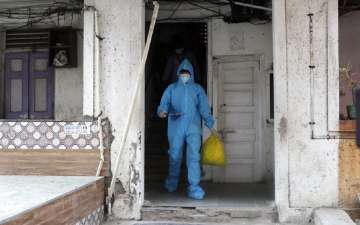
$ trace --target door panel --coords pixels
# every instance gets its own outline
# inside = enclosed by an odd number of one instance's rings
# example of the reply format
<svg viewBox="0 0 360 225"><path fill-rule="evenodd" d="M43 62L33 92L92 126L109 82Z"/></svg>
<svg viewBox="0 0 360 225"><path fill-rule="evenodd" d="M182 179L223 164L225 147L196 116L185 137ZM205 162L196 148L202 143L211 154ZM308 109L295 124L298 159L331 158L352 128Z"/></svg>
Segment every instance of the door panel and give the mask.
<svg viewBox="0 0 360 225"><path fill-rule="evenodd" d="M32 53L30 57L30 93L30 119L42 119L46 118L48 119L53 118L53 106L54 90L53 67L49 65L48 61L49 57L47 52L40 52L36 53Z"/></svg>
<svg viewBox="0 0 360 225"><path fill-rule="evenodd" d="M23 87L22 83L22 79L11 79L10 86L10 92L11 90L10 99L10 111L13 112L21 112L22 110L22 106L23 98L22 100L23 93L22 89Z"/></svg>
<svg viewBox="0 0 360 225"><path fill-rule="evenodd" d="M5 108L5 117L9 119L18 119L22 118L24 119L28 118L28 59L29 57L27 53L6 53L5 56L5 101L6 99Z"/></svg>
<svg viewBox="0 0 360 225"><path fill-rule="evenodd" d="M53 76L54 74L53 67L49 66L48 59L48 52L36 52L34 53L26 52L16 53L5 53L5 117L9 119L46 119L53 118L53 107L54 91Z"/></svg>
<svg viewBox="0 0 360 225"><path fill-rule="evenodd" d="M259 65L258 61L234 61L221 61L217 62L216 71L218 75L217 87L218 95L217 103L218 121L218 128L223 137L224 144L228 162L227 167L214 170L214 181L221 182L258 182L261 176L258 176L261 162L260 129L261 131L258 85Z"/></svg>

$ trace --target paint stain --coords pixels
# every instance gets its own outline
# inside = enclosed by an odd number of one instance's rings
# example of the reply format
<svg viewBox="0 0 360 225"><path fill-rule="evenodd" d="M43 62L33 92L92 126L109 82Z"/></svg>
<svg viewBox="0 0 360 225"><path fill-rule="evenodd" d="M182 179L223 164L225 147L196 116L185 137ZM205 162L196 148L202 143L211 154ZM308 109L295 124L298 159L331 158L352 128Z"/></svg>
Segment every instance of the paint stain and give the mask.
<svg viewBox="0 0 360 225"><path fill-rule="evenodd" d="M131 146L135 151L137 148L137 143L133 142L132 144L131 142Z"/></svg>
<svg viewBox="0 0 360 225"><path fill-rule="evenodd" d="M278 131L280 135L280 139L282 142L285 138L287 133L287 124L288 122L286 118L284 117L282 117L280 121Z"/></svg>

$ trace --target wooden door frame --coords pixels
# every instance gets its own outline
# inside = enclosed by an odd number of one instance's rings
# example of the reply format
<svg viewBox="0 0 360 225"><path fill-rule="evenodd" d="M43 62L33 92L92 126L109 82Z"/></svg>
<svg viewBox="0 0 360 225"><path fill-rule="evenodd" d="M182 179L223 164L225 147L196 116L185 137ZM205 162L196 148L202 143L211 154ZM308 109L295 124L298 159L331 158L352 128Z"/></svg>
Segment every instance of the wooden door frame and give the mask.
<svg viewBox="0 0 360 225"><path fill-rule="evenodd" d="M212 81L211 86L208 86L208 89L212 89L208 92L211 93L211 103L213 110L213 114L216 121L215 126L217 129L219 126L218 121L219 117L218 106L218 98L219 92L218 88L219 82L218 84L219 79L218 68L219 64L229 62L259 62L259 71L256 77L256 81L255 89L257 94L256 96L259 101L257 105L258 109L257 112L257 116L259 120L257 127L259 131L259 142L258 140L259 155L258 155L260 164L254 164L261 167L257 171L256 169L254 175L253 180L261 180L265 174L266 168L265 164L264 139L266 123L266 109L265 111L266 103L266 94L265 92L266 88L265 58L263 54L254 54L250 55L244 55L222 56L218 56L212 60L212 73L210 73L211 79L207 79ZM211 178L215 181L217 180L221 182L221 180L216 179L216 168L212 168Z"/></svg>

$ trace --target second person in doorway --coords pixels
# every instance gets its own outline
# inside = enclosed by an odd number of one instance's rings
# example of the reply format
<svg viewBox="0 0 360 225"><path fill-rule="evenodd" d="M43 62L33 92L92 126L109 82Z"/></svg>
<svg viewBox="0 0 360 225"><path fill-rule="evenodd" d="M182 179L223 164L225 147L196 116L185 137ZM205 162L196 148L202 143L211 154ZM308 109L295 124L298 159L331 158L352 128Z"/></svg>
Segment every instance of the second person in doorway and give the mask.
<svg viewBox="0 0 360 225"><path fill-rule="evenodd" d="M194 82L194 70L192 65L188 59L184 59L179 66L177 70L177 81L169 85L163 94L158 111L159 117L164 118L168 117L168 138L170 146L169 152L169 173L164 185L167 192L173 192L177 190L180 175L182 158L183 152L183 148L186 144L187 157L186 161L188 170L188 187L187 192L189 197L200 200L204 198L205 194L204 190L200 186L201 173L200 164L200 151L202 140L202 133L201 122L203 118L206 126L214 133L216 133L214 127L214 120L211 113L206 94L202 87Z"/></svg>

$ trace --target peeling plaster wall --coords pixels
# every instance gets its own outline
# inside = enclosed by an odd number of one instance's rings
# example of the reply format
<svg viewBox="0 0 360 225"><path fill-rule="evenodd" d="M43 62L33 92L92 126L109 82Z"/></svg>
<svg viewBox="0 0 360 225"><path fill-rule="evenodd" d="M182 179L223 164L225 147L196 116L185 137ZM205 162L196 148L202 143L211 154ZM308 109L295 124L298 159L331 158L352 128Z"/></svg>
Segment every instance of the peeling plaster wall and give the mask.
<svg viewBox="0 0 360 225"><path fill-rule="evenodd" d="M99 35L104 38L100 43L100 72L101 80L100 89L101 107L105 117L108 117L112 128L113 141L111 145L111 159L112 171L114 171L115 161L116 157L120 150L120 142L126 123L125 119L129 108L131 95L135 84L137 68L139 64L144 44L144 31L145 13L143 0L109 0L105 1L99 0L91 1L84 1L88 5L94 5L99 14ZM143 199L143 176L142 165L143 157L144 115L144 86L141 86L135 107L127 140L121 156L120 171L118 175L120 181L117 188L124 191L117 195L113 207L113 212L116 217L127 219L139 219L141 206ZM88 33L84 33L84 35L93 35Z"/></svg>
<svg viewBox="0 0 360 225"><path fill-rule="evenodd" d="M275 83L275 154L276 166L275 170L276 182L276 203L278 207L281 221L300 221L308 217L313 207L336 207L338 203L338 140L326 140L325 136L338 127L338 121L332 118L338 118L338 72L337 67L338 63L337 32L337 0L310 0L304 1L294 0L278 1L274 2L274 51ZM311 51L310 21L308 13L313 13L313 47ZM311 129L310 125L312 112L314 112L314 133L316 140L311 138ZM311 78L310 65L314 65L313 75L314 79L314 88L311 87ZM314 106L310 105L313 98Z"/></svg>

